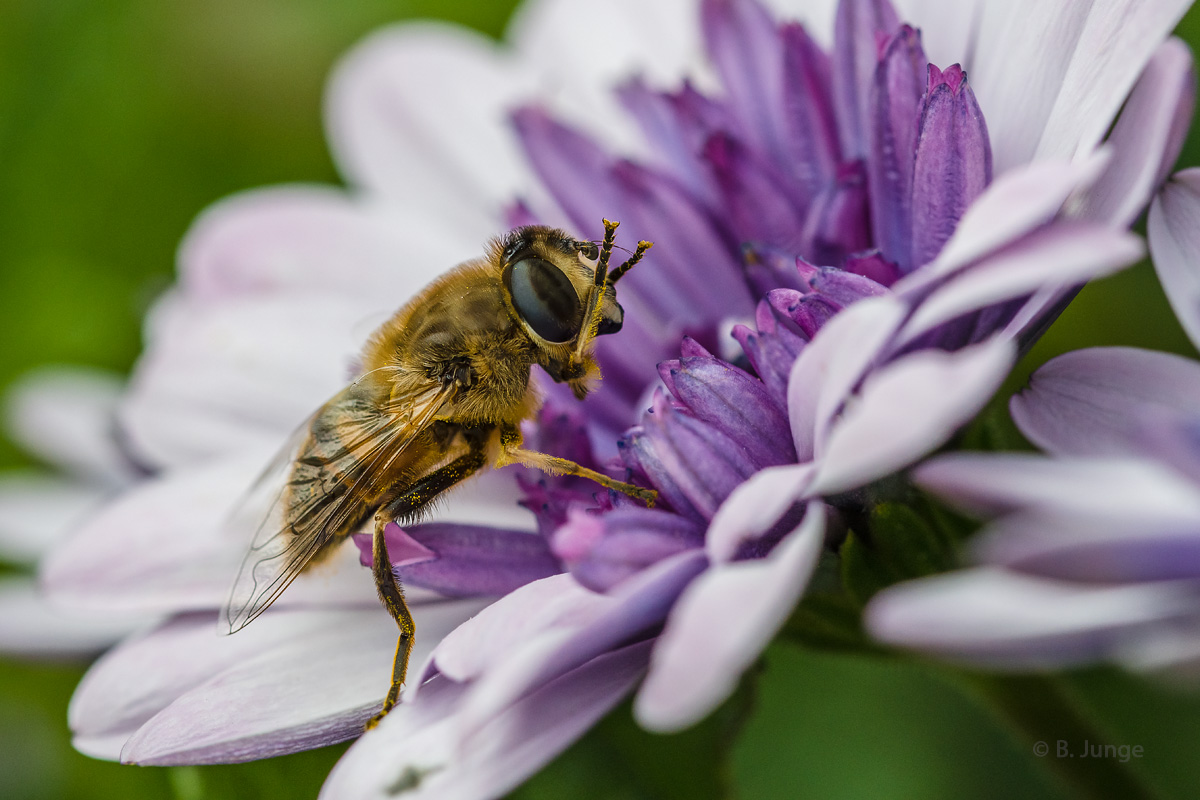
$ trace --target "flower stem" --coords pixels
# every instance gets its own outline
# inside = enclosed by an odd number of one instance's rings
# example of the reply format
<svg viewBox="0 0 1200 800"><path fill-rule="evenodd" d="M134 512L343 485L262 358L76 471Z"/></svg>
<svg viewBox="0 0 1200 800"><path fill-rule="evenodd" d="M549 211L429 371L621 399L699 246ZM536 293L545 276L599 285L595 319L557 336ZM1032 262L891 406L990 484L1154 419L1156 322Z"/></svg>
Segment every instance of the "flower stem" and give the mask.
<svg viewBox="0 0 1200 800"><path fill-rule="evenodd" d="M1110 738L1071 695L1061 680L1049 676L1003 675L956 671L952 674L956 682L982 701L1035 757L1056 777L1069 796L1089 800L1134 800L1158 796L1130 766L1128 758L1123 762L1116 754Z"/></svg>

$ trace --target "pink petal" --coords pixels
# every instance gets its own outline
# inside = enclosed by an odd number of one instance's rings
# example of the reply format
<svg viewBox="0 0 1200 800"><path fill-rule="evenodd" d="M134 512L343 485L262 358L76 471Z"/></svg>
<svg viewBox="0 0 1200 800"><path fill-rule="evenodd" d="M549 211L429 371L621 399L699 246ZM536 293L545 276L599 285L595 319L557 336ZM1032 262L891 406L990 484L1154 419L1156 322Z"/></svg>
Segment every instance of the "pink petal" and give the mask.
<svg viewBox="0 0 1200 800"><path fill-rule="evenodd" d="M851 391L881 352L908 312L906 306L892 297L884 296L858 302L836 315L820 329L811 344L806 346L792 367L788 385L788 408L793 438L799 460L804 462L821 451L830 423Z"/></svg>
<svg viewBox="0 0 1200 800"><path fill-rule="evenodd" d="M1184 414L1200 416L1200 364L1191 359L1160 352L1127 348L1088 348L1056 357L1032 375L1027 389L1012 398L1009 405L1014 420L1024 435L1041 448L1055 455L1135 455L1145 451L1140 442L1145 412L1152 406L1164 406Z"/></svg>
<svg viewBox="0 0 1200 800"><path fill-rule="evenodd" d="M1192 56L1187 46L1179 39L1170 38L1159 47L1134 88L1106 142L1115 154L1110 166L1085 196L1081 216L1128 227L1136 220L1177 159L1192 117L1196 85Z"/></svg>
<svg viewBox="0 0 1200 800"><path fill-rule="evenodd" d="M1140 239L1131 234L1083 222L1060 222L1029 235L954 276L921 304L905 326L900 341L910 341L941 324L960 316L1009 300L1032 294L1046 286L1070 287L1112 273L1137 261L1144 254Z"/></svg>
<svg viewBox="0 0 1200 800"><path fill-rule="evenodd" d="M97 614L85 608L63 609L50 605L37 589L34 579L17 576L0 577L0 651L7 656L64 659L86 659L109 647L135 630L150 623L151 618L125 615Z"/></svg>
<svg viewBox="0 0 1200 800"><path fill-rule="evenodd" d="M1200 524L1200 490L1174 471L1154 462L1112 458L1049 458L1028 454L987 455L953 454L935 459L915 470L914 478L919 485L944 497L965 509L978 513L998 513L1026 507L1063 515L1076 515L1083 518L1172 521L1187 524Z"/></svg>
<svg viewBox="0 0 1200 800"><path fill-rule="evenodd" d="M1196 221L1200 216L1200 168L1193 168L1177 173L1162 190L1151 206L1147 227L1151 253L1159 276L1175 314L1194 344L1200 347L1200 267L1200 234Z"/></svg>
<svg viewBox="0 0 1200 800"><path fill-rule="evenodd" d="M1015 360L1015 350L1011 342L996 340L952 353L940 351L919 351L894 362L868 378L858 398L833 428L825 452L818 464L818 475L810 491L815 494L834 494L860 486L905 467L943 444L956 430L978 412L999 387Z"/></svg>
<svg viewBox="0 0 1200 800"><path fill-rule="evenodd" d="M533 93L532 77L506 52L482 35L457 26L430 22L400 25L374 33L350 53L337 68L331 82L327 106L327 128L336 159L347 179L396 204L401 212L410 207L425 209L429 219L444 219L465 240L480 245L494 233L504 207L531 183L506 119L509 110Z"/></svg>
<svg viewBox="0 0 1200 800"><path fill-rule="evenodd" d="M644 672L649 653L648 641L602 655L547 683L491 717L468 748L457 736L453 687L434 686L435 691L424 692L413 711L425 711L402 718L399 710L389 715L377 729L361 739L336 766L322 790L321 797L342 800L374 798L401 793L412 800L488 800L505 794L562 752L626 695ZM428 710L418 708L426 696L436 701Z"/></svg>
<svg viewBox="0 0 1200 800"><path fill-rule="evenodd" d="M107 485L118 485L128 479L130 470L115 441L113 427L115 410L124 382L118 375L101 370L79 367L42 367L21 377L7 392L6 427L14 442L51 464L64 468L92 481Z"/></svg>
<svg viewBox="0 0 1200 800"><path fill-rule="evenodd" d="M978 665L1008 669L1038 669L1067 666L1111 655L1123 637L1137 634L1139 628L1183 615L1195 605L1189 588L1177 583L1107 587L1091 587L1027 577L996 569L976 569L900 584L876 594L866 610L865 623L870 634L886 643L930 652Z"/></svg>
<svg viewBox="0 0 1200 800"><path fill-rule="evenodd" d="M190 300L219 301L239 296L287 293L336 293L367 298L387 298L387 303L397 306L451 266L482 254L481 243L445 227L424 205L414 202L404 209L352 200L343 190L312 186L285 186L242 192L208 207L193 224L180 247L179 266L184 290Z"/></svg>
<svg viewBox="0 0 1200 800"><path fill-rule="evenodd" d="M155 316L152 342L140 361L119 414L122 428L138 455L160 465L178 465L241 450L250 442L280 441L331 396L345 386L362 343L370 331L370 308L334 294L297 297L242 298L218 305L174 303Z"/></svg>
<svg viewBox="0 0 1200 800"><path fill-rule="evenodd" d="M654 648L650 672L637 696L634 712L640 724L654 732L673 732L687 727L702 719L734 691L743 671L753 663L787 618L806 587L824 542L825 515L823 503L810 501L803 523L780 541L767 558L715 564L692 583L678 599Z"/></svg>

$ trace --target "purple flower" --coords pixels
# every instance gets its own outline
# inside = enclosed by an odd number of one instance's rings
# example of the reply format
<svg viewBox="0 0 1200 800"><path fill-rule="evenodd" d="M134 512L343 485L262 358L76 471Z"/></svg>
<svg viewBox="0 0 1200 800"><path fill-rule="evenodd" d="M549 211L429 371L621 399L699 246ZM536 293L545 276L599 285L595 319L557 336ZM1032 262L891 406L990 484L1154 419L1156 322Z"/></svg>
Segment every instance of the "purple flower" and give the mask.
<svg viewBox="0 0 1200 800"><path fill-rule="evenodd" d="M580 408L548 389L547 406L529 441L656 487L663 502L651 512L597 493L595 485L500 471L464 485L430 524L393 530L398 564L418 620L417 656L404 703L354 746L329 778L326 796L373 796L400 786L432 797L501 795L557 753L643 679L634 710L646 726L671 730L701 718L727 694L803 593L839 499L922 458L968 420L996 389L1015 357L1082 282L1137 260L1141 245L1126 230L1175 156L1190 108L1164 85L1191 74L1187 52L1166 38L1185 4L1131 2L1124 17L1071 5L926 3L904 17L880 0L821 5L803 28L748 0L706 1L697 20L689 3L603 4L548 0L523 7L504 48L448 26L415 25L376 34L347 58L331 85L330 140L353 193L299 187L249 192L202 215L181 248L180 283L156 308L147 327L148 347L118 414L126 444L155 474L91 519L42 566L45 583L61 599L171 616L165 624L112 650L84 679L71 710L80 749L147 764L246 760L350 738L379 704L395 634L350 551L325 574L304 575L260 621L235 637L213 640L210 626L243 546L222 537L220 519L273 447L352 374L353 353L373 321L511 221L543 220L593 235L602 216L622 220L622 235L656 241L655 250L621 283L626 327L598 345L605 382ZM1031 14L1045 37L1026 36Z"/></svg>
<svg viewBox="0 0 1200 800"><path fill-rule="evenodd" d="M936 459L916 471L918 483L990 521L972 544L973 568L888 588L873 601L866 618L873 633L885 641L991 667L1026 669L1110 660L1131 668L1194 677L1200 654L1200 363L1174 355L1130 348L1092 348L1057 357L1035 373L1028 389L1011 399L1012 416L1027 437L1049 454L956 454ZM1200 173L1187 169L1164 187L1151 208L1148 229L1156 266L1173 307L1194 342L1200 343L1200 306L1195 302L1200 248L1195 222L1200 211Z"/></svg>

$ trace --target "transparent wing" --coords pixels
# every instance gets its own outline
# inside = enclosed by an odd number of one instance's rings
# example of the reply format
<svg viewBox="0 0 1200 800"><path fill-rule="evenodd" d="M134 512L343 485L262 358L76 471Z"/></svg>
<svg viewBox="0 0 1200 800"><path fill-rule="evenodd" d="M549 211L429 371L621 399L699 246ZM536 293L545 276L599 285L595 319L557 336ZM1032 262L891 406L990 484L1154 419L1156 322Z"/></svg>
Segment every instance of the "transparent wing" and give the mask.
<svg viewBox="0 0 1200 800"><path fill-rule="evenodd" d="M454 397L455 388L424 382L405 395L382 403L373 400L368 385L353 383L319 409L266 470L227 523L236 530L254 533L221 617L230 634L240 630L264 612L310 563L314 562L355 531L373 514L380 489L376 482Z"/></svg>

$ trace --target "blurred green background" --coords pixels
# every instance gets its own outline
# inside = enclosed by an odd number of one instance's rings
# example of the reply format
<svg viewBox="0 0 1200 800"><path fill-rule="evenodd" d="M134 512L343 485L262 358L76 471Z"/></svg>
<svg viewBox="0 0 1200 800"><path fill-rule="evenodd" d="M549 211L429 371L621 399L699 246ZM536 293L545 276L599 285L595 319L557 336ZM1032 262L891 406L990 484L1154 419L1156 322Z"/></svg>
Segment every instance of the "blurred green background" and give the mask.
<svg viewBox="0 0 1200 800"><path fill-rule="evenodd" d="M0 387L40 363L86 364L126 371L139 351L141 316L150 299L171 280L175 248L191 219L210 202L238 190L281 181L337 182L322 136L321 99L324 82L334 60L369 30L391 21L429 16L458 21L499 36L514 2L482 0L6 0L0 4L0 342ZM623 707L516 794L520 799L720 797L726 791L743 798L848 798L1065 797L1048 773L980 704L934 667L810 651L778 643L768 651L756 698L722 713L746 715L744 733L726 760L715 757L726 748L713 724L677 737L653 737L636 730ZM340 748L257 764L213 768L139 769L92 761L71 750L65 724L66 704L84 665L0 662L0 798L313 798ZM1196 750L1200 744L1200 699L1098 668L1067 677L1066 690L1113 742L1143 745L1146 755L1130 766L1164 797L1200 797ZM1151 270L1145 265L1088 288L1022 366L1017 379L1054 354L1093 344L1129 344L1195 354L1170 313ZM38 468L11 443L0 439L0 469ZM1195 46L1200 40L1200 13L1190 12L1179 32ZM1181 164L1200 164L1200 134L1192 132Z"/></svg>

